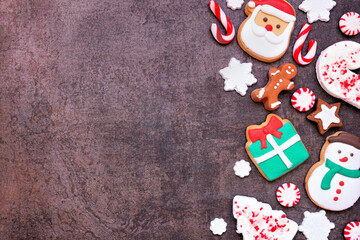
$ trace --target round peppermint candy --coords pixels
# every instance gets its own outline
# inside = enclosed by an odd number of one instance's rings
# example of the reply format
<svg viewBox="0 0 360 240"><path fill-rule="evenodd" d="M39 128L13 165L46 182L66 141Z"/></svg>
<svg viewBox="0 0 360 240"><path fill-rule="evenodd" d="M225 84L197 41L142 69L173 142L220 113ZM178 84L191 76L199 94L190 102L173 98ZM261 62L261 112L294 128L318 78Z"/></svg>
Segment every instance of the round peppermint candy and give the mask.
<svg viewBox="0 0 360 240"><path fill-rule="evenodd" d="M353 36L358 34L360 31L360 16L358 13L352 12L347 12L340 18L339 25L341 31L345 34L349 36Z"/></svg>
<svg viewBox="0 0 360 240"><path fill-rule="evenodd" d="M293 107L297 110L301 112L304 112L309 110L314 106L315 102L315 94L308 88L301 88L297 90L296 90L292 96L291 99L291 103Z"/></svg>
<svg viewBox="0 0 360 240"><path fill-rule="evenodd" d="M278 202L283 206L287 207L291 207L295 205L299 202L300 198L300 191L297 186L291 183L285 183L279 187L276 194Z"/></svg>
<svg viewBox="0 0 360 240"><path fill-rule="evenodd" d="M360 239L360 223L358 221L354 221L347 224L344 230L344 236L346 240L356 240Z"/></svg>

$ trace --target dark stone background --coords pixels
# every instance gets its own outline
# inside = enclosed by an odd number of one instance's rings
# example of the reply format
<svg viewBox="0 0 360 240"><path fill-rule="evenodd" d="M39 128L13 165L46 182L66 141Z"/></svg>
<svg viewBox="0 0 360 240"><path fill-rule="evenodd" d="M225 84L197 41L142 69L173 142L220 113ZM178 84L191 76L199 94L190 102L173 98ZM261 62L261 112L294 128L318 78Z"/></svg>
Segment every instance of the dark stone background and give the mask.
<svg viewBox="0 0 360 240"><path fill-rule="evenodd" d="M6 0L0 2L0 202L0 239L242 239L235 233L235 221L232 216L232 198L238 194L252 196L286 212L287 216L300 224L305 210L313 212L321 210L309 200L304 189L304 178L309 168L319 160L319 152L326 136L338 130L334 128L322 137L318 132L316 126L305 118L307 114L295 111L288 102L292 92L283 93L279 98L283 103L275 113L293 122L309 151L311 157L294 171L270 183L261 176L253 164L250 176L241 180L233 172L234 163L241 159L249 160L244 148L246 126L263 122L268 112L250 99L249 92L267 83L267 72L270 67L293 61L290 49L280 61L270 64L261 63L245 54L235 41L226 46L219 45L212 37L209 28L212 22L218 22L209 9L206 1L190 1L166 0L162 1L70 0ZM350 39L359 42L360 35L352 38L342 35L337 25L339 17L345 12L359 10L360 0L340 1L331 13L330 23L315 22L307 42L315 38L318 42L318 52L338 41ZM253 64L253 72L259 83L250 88L244 98L234 92L223 92L223 80L217 71L228 65L231 56ZM309 87L319 97L330 103L338 101L320 88L315 76L315 62L305 67L299 66L294 88ZM288 180L301 188L302 197L298 205L289 209L282 208L275 199L275 189ZM353 208L340 212L327 212L327 217L337 225L328 239L342 239L342 230L347 222L359 219L360 201ZM343 102L340 112L344 125L341 129L359 135L359 110ZM213 236L209 229L210 221L216 217L223 217L228 224L227 232L221 237ZM243 9L235 11L227 8L224 0L218 0L219 4L237 28L245 17ZM296 8L302 0L292 0L298 19L291 41L291 48L307 15ZM304 234L298 233L295 239L304 239Z"/></svg>

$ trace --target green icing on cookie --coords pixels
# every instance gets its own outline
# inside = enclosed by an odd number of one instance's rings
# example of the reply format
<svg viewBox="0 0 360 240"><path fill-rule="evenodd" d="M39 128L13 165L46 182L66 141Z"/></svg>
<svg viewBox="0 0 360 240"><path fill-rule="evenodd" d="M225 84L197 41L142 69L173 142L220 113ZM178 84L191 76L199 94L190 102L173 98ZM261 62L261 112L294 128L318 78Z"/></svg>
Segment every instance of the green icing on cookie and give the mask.
<svg viewBox="0 0 360 240"><path fill-rule="evenodd" d="M286 166L279 156L277 155L265 161L258 164L259 167L267 178L271 181L290 171L299 165L307 159L309 155L305 147L301 141L299 141L294 144L284 151L284 153L287 157L293 164L291 168L287 168ZM274 137L275 142L280 146L282 144L292 137L297 134L293 126L290 122L287 122L278 130L283 133L280 139ZM261 149L261 145L260 141L256 141L256 142L250 145L248 148L254 159L255 158L259 157L273 150L274 149L268 141L266 141L267 145L267 148Z"/></svg>

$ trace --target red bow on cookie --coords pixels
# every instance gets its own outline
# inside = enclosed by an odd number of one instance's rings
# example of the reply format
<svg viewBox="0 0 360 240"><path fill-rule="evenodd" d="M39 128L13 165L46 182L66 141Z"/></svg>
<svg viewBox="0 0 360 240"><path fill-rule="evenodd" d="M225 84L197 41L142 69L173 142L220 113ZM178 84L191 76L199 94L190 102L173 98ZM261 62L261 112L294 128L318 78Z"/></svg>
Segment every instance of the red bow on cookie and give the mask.
<svg viewBox="0 0 360 240"><path fill-rule="evenodd" d="M267 148L266 139L266 135L270 134L279 139L280 139L283 133L278 131L283 125L283 123L277 118L273 116L274 117L271 117L268 123L268 124L261 128L257 129L252 129L248 131L248 134L250 139L253 143L259 140L260 140L261 144L261 149L266 148Z"/></svg>

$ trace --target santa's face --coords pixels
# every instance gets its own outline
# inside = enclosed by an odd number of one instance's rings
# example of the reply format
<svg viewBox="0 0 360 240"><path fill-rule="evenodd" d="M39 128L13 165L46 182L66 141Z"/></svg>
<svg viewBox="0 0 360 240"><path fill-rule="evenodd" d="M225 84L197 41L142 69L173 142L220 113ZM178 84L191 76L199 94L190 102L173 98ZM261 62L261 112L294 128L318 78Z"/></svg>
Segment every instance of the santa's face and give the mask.
<svg viewBox="0 0 360 240"><path fill-rule="evenodd" d="M325 152L325 158L326 158L337 164L342 166L348 169L359 169L360 167L360 150L350 145L342 143L336 142L334 143L329 144Z"/></svg>
<svg viewBox="0 0 360 240"><path fill-rule="evenodd" d="M280 36L285 30L289 23L286 22L276 17L265 13L260 10L255 18L255 23L257 26L265 28L267 32L271 32L275 34L276 36Z"/></svg>
<svg viewBox="0 0 360 240"><path fill-rule="evenodd" d="M272 44L281 44L284 40L289 38L291 33L291 30L286 32L285 31L288 27L289 23L287 23L283 21L278 18L265 13L260 10L261 11L258 11L255 18L252 18L248 21L250 21L252 31L256 36L264 41L268 42Z"/></svg>
<svg viewBox="0 0 360 240"><path fill-rule="evenodd" d="M243 27L241 31L241 39L245 46L253 52L260 56L267 58L275 58L282 55L288 47L289 42L292 31L293 30L294 22L286 22L277 17L265 13L261 11L260 7L256 7L250 17L244 23Z"/></svg>

